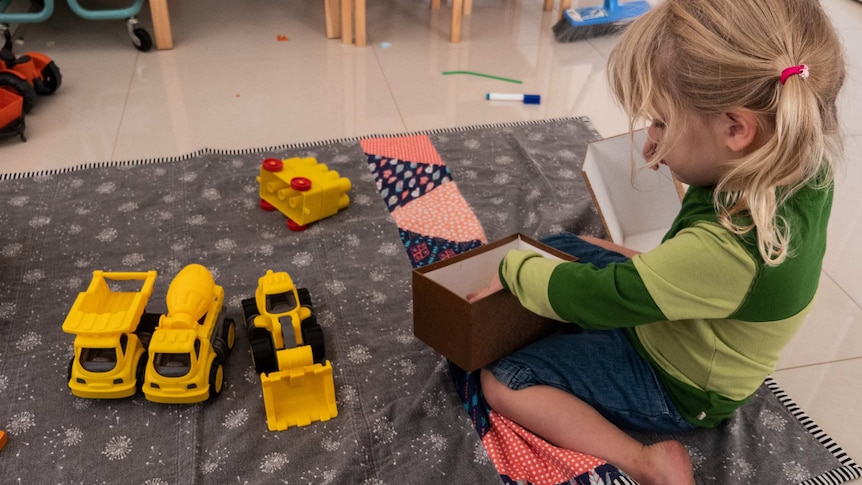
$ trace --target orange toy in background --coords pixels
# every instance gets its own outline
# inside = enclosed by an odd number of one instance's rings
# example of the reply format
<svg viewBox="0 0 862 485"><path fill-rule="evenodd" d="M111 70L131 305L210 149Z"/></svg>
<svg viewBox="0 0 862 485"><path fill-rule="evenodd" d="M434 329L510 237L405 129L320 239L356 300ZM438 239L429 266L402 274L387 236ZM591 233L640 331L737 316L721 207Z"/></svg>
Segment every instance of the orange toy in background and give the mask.
<svg viewBox="0 0 862 485"><path fill-rule="evenodd" d="M0 53L0 88L15 93L23 99L23 112L28 114L37 103L37 95L51 95L60 87L62 79L59 69L49 57L41 53L35 52L28 52L19 57L15 56L12 49L13 45L10 30L0 25L5 41Z"/></svg>
<svg viewBox="0 0 862 485"><path fill-rule="evenodd" d="M23 142L27 140L24 134L25 124L23 110L23 98L10 90L0 88L0 138L11 136L19 136Z"/></svg>

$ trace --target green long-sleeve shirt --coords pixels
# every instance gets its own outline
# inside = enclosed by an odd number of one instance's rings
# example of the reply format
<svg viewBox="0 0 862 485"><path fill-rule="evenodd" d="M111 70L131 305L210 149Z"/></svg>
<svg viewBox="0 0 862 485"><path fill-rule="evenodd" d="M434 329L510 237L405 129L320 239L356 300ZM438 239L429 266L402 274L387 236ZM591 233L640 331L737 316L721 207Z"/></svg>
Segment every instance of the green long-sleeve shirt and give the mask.
<svg viewBox="0 0 862 485"><path fill-rule="evenodd" d="M656 367L674 401L685 418L698 426L713 426L730 415L751 396L775 367L780 351L798 329L811 306L818 286L826 242L826 232L832 197L832 188L821 189L806 187L793 196L779 211L791 227L791 256L774 268L763 263L753 235L738 237L721 226L714 211L711 190L691 186L683 201L681 210L660 246L652 250L600 269L590 264L560 262L543 258L533 251L511 250L500 264L500 280L527 308L541 315L592 329L627 327L629 336L639 353Z"/></svg>

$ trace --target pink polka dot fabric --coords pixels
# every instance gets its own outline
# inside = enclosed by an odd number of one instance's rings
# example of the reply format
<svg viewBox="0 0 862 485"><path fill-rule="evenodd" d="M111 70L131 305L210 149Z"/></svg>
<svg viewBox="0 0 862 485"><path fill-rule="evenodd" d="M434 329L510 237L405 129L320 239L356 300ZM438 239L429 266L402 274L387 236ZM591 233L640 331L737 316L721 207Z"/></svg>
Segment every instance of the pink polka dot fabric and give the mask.
<svg viewBox="0 0 862 485"><path fill-rule="evenodd" d="M482 440L490 459L493 461L499 473L519 482L528 482L533 485L555 485L569 482L570 478L589 473L597 467L606 463L603 460L581 453L557 447L545 441L508 419L490 410L489 415L491 427Z"/></svg>
<svg viewBox="0 0 862 485"><path fill-rule="evenodd" d="M484 243L488 243L482 226L461 194L455 183L449 182L441 185L419 198L412 201L408 204L392 211L392 216L399 228L415 232L421 234L430 235L454 241L469 241L477 238Z"/></svg>

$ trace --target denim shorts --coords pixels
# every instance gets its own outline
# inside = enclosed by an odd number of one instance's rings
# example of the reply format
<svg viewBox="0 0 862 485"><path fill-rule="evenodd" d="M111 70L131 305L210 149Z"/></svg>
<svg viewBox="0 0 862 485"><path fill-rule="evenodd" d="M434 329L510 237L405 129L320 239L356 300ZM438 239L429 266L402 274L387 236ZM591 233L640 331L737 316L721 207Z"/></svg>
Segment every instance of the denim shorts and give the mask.
<svg viewBox="0 0 862 485"><path fill-rule="evenodd" d="M518 390L535 385L549 385L573 394L594 408L607 419L620 428L671 433L696 428L681 416L652 365L641 357L630 342L624 329L559 332L536 342L494 363L488 368L500 382L512 389ZM627 260L623 255L597 247L571 234L557 234L541 239L544 243L578 257L582 263L591 263L601 267L612 262L619 262Z"/></svg>

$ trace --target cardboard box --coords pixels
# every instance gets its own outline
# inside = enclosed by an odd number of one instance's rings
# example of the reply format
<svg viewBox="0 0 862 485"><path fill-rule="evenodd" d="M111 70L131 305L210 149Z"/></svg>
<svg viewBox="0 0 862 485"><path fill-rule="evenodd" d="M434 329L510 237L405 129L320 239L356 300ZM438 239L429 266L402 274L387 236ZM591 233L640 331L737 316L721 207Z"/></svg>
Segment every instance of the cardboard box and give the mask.
<svg viewBox="0 0 862 485"><path fill-rule="evenodd" d="M646 138L646 132L641 130L634 133L634 152L632 148L632 135L626 134L595 142L589 145L583 167L583 175L601 217L609 238L612 242L642 252L647 251L657 246L671 225L681 206L680 199L685 190L674 178L667 166L662 165L657 171L646 169L632 170L632 155L636 167L643 168L645 162L641 154L641 148Z"/></svg>
<svg viewBox="0 0 862 485"><path fill-rule="evenodd" d="M414 335L466 371L474 371L528 344L561 328L564 324L538 316L523 307L514 295L506 291L501 291L473 303L467 301L466 296L487 286L498 269L500 261L510 249L533 249L550 258L571 261L577 259L521 234L516 234L466 253L414 270L412 281L413 291Z"/></svg>

